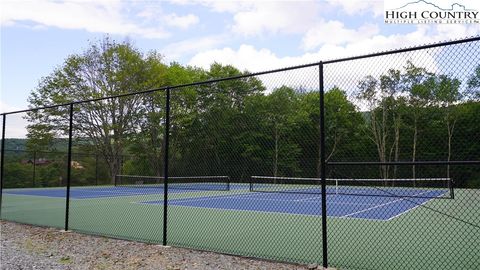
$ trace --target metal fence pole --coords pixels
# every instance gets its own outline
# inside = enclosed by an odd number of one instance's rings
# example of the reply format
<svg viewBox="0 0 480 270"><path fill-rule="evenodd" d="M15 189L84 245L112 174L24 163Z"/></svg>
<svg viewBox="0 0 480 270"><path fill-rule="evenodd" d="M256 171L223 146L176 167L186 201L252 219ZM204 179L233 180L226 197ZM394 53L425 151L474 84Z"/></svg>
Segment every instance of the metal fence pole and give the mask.
<svg viewBox="0 0 480 270"><path fill-rule="evenodd" d="M124 155L122 154L120 154L120 175L123 175L123 171L124 159Z"/></svg>
<svg viewBox="0 0 480 270"><path fill-rule="evenodd" d="M72 150L72 142L73 120L73 103L70 104L69 125L68 147L67 162L67 182L66 197L65 222L65 226L64 230L68 232L69 212L70 195L71 177L71 172Z"/></svg>
<svg viewBox="0 0 480 270"><path fill-rule="evenodd" d="M168 170L169 160L169 141L170 119L170 88L166 88L166 101L165 124L165 134L164 157L164 198L163 221L163 245L166 246L167 244L167 213L168 205L167 207L168 201L168 176L169 168Z"/></svg>
<svg viewBox="0 0 480 270"><path fill-rule="evenodd" d="M34 188L35 186L36 170L36 151L34 151L33 154L33 171L32 182Z"/></svg>
<svg viewBox="0 0 480 270"><path fill-rule="evenodd" d="M323 62L320 62L319 67L319 89L320 111L320 160L321 194L321 203L322 225L322 248L323 266L325 269L328 267L327 232L327 214L326 209L327 205L326 200L326 178L325 145L325 126L324 122L325 120L324 95L324 91Z"/></svg>
<svg viewBox="0 0 480 270"><path fill-rule="evenodd" d="M3 114L2 127L1 149L0 158L0 213L1 215L2 197L4 181L4 165L5 161L4 157L5 151L5 130L6 124L5 126L6 120L6 114Z"/></svg>
<svg viewBox="0 0 480 270"><path fill-rule="evenodd" d="M98 186L98 153L95 153L95 186Z"/></svg>

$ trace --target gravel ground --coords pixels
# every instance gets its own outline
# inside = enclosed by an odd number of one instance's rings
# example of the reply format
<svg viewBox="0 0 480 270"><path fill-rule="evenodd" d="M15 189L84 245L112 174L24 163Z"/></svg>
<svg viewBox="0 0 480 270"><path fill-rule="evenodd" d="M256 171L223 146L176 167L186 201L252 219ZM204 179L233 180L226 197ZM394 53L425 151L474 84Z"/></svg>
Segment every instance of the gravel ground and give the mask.
<svg viewBox="0 0 480 270"><path fill-rule="evenodd" d="M169 248L148 244L80 234L72 232L65 233L55 229L37 227L1 221L0 239L1 244L0 269L173 269L289 269L318 269L314 264L308 266L287 264L265 261L226 255L209 252L205 252L173 247Z"/></svg>

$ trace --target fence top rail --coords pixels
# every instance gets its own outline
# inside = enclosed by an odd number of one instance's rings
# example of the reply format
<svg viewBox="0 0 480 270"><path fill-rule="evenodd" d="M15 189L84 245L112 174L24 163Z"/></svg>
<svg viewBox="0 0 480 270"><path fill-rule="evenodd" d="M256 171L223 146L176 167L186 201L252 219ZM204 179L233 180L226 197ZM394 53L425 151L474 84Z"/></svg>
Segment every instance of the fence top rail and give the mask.
<svg viewBox="0 0 480 270"><path fill-rule="evenodd" d="M327 162L327 165L347 165L345 166L358 165L360 166L365 165L421 165L480 165L480 160L461 160L439 161L424 161L418 160L420 161L394 161L388 162L366 161L367 162L359 161L333 161Z"/></svg>
<svg viewBox="0 0 480 270"><path fill-rule="evenodd" d="M251 77L286 71L304 68L325 64L329 64L348 61L381 56L426 49L437 47L441 47L469 42L480 41L480 36L475 36L468 38L435 43L430 44L399 49L389 50L381 52L349 57L311 63L264 71L239 75L235 76L220 78L171 86L165 86L136 92L132 92L109 96L70 102L59 104L55 104L39 107L20 110L0 113L1 116L12 114L22 113L40 110L57 108L58 107L65 107L74 104L78 104L98 101L142 94L147 94L159 91L163 91L169 89L176 89L225 81Z"/></svg>

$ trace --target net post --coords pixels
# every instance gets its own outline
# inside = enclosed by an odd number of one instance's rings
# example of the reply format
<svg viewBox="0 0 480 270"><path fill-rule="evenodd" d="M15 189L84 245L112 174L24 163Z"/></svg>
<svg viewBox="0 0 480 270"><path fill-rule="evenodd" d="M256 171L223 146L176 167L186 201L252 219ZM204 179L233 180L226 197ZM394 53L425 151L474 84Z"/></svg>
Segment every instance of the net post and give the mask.
<svg viewBox="0 0 480 270"><path fill-rule="evenodd" d="M166 108L165 117L165 129L164 162L164 187L163 220L163 246L167 246L167 225L168 193L168 174L169 170L168 166L169 162L169 144L170 122L170 89L168 86L166 89L166 101L165 110Z"/></svg>
<svg viewBox="0 0 480 270"><path fill-rule="evenodd" d="M1 143L0 162L0 215L1 213L1 209L3 196L2 195L3 191L4 179L4 165L5 161L4 157L5 151L5 139L6 119L6 114L2 114L2 128Z"/></svg>
<svg viewBox="0 0 480 270"><path fill-rule="evenodd" d="M231 189L231 181L230 176L227 176L227 191L230 191Z"/></svg>
<svg viewBox="0 0 480 270"><path fill-rule="evenodd" d="M319 82L320 120L320 167L321 189L321 203L322 225L322 258L323 260L322 265L324 269L328 269L328 258L327 231L326 192L326 175L325 171L326 167L325 152L325 127L324 120L325 122L324 93L324 81L323 62L319 62Z"/></svg>
<svg viewBox="0 0 480 270"><path fill-rule="evenodd" d="M69 131L68 140L67 161L67 180L66 199L65 220L65 225L64 230L68 232L69 224L69 210L70 196L71 176L71 172L72 150L72 143L73 121L73 107L74 103L70 103L69 110Z"/></svg>
<svg viewBox="0 0 480 270"><path fill-rule="evenodd" d="M452 178L448 178L448 184L450 192L450 196L452 200L453 199L455 198L454 193L454 182Z"/></svg>

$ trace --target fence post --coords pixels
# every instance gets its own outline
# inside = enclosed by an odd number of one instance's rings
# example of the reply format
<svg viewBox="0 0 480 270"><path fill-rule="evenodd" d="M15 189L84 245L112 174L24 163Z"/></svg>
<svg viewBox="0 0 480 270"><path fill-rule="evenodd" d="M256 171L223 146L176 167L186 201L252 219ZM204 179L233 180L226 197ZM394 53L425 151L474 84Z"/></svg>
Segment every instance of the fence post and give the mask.
<svg viewBox="0 0 480 270"><path fill-rule="evenodd" d="M5 132L6 114L3 114L2 117L2 132L1 143L0 162L0 214L1 216L2 196L3 191L4 173L4 165L5 161L4 157L5 151Z"/></svg>
<svg viewBox="0 0 480 270"><path fill-rule="evenodd" d="M123 168L124 160L124 156L121 152L120 155L120 175L123 175Z"/></svg>
<svg viewBox="0 0 480 270"><path fill-rule="evenodd" d="M72 142L73 120L73 103L71 103L69 107L69 112L70 110L69 117L69 129L67 157L67 182L66 197L65 222L65 226L64 230L68 232L69 225L68 227L69 217L69 210L70 196L71 176L71 172L72 150Z"/></svg>
<svg viewBox="0 0 480 270"><path fill-rule="evenodd" d="M32 181L33 187L35 187L36 169L36 152L34 149L33 154L33 174Z"/></svg>
<svg viewBox="0 0 480 270"><path fill-rule="evenodd" d="M164 162L164 198L163 221L163 245L166 246L167 244L167 213L168 205L167 207L168 201L168 176L169 168L168 170L169 160L169 141L170 119L170 88L166 88L166 100L165 125L165 129Z"/></svg>
<svg viewBox="0 0 480 270"><path fill-rule="evenodd" d="M320 112L320 160L321 194L321 203L322 225L322 247L323 267L324 269L328 268L328 258L327 235L327 214L326 209L327 205L326 200L326 178L325 145L325 127L324 120L325 122L324 93L324 85L323 62L320 62L319 67L319 90Z"/></svg>
<svg viewBox="0 0 480 270"><path fill-rule="evenodd" d="M95 186L98 186L98 153L95 153Z"/></svg>

